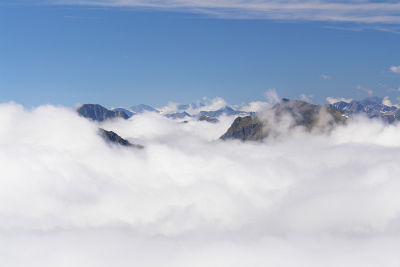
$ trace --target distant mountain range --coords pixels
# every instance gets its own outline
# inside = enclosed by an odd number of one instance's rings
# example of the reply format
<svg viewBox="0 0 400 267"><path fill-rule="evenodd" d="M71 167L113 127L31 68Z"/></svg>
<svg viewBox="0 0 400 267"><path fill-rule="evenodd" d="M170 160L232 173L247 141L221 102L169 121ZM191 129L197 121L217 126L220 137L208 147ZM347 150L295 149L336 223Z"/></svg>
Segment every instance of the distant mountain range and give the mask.
<svg viewBox="0 0 400 267"><path fill-rule="evenodd" d="M205 121L214 123L219 121L217 118L223 115L230 116L241 116L254 115L254 112L247 112L234 109L230 106L226 106L217 110L207 111L201 111L196 114L189 114L185 109L192 109L200 107L205 105L198 104L198 106L194 106L194 104L182 105L178 105L178 112L162 113L158 110L148 105L142 104L128 108L118 108L108 109L100 105L96 104L84 104L77 109L78 114L84 117L92 120L101 122L105 120L110 119L120 118L127 119L135 115L144 113L145 112L153 112L161 114L166 117L173 119L196 118L201 121Z"/></svg>
<svg viewBox="0 0 400 267"><path fill-rule="evenodd" d="M191 114L187 111L192 111L205 106L200 104L179 105L176 112L164 113L148 105L141 104L127 108L115 108L111 110L97 104L85 104L77 109L79 115L92 120L101 122L108 119L114 119L118 118L127 119L138 114L146 112L154 112L171 119L177 119L182 120L188 118L194 118L200 121L204 121L212 123L217 123L220 116L224 115L237 117L227 131L219 138L223 140L236 139L244 141L258 141L276 133L275 127L277 122L281 121L286 115L290 115L294 120L291 128L301 126L308 131L314 131L317 127L321 128L330 129L337 124L342 124L346 122L348 118L360 114L364 114L370 118L379 118L388 123L392 123L400 120L400 109L396 106L383 105L384 99L376 97L371 97L363 100L347 102L341 101L327 105L317 105L298 100L283 99L271 108L265 111L268 116L262 113L247 112L236 109L230 106L226 106L219 109L210 111L202 110L195 114ZM109 141L120 145L129 146L141 146L131 144L113 132L101 130L101 135ZM322 110L326 111L332 119L321 123L319 116Z"/></svg>
<svg viewBox="0 0 400 267"><path fill-rule="evenodd" d="M226 106L222 108L215 111L200 111L200 115L204 115L209 117L213 117L216 118L222 115L233 116L237 115L242 116L247 116L256 114L253 112L247 112L233 109L233 108L229 106Z"/></svg>
<svg viewBox="0 0 400 267"><path fill-rule="evenodd" d="M339 110L349 116L360 114L364 114L370 118L380 118L387 122L392 123L392 122L400 120L400 110L398 107L385 105L383 103L383 99L378 97L370 97L359 101L355 101L347 102L341 101L328 105L332 108Z"/></svg>

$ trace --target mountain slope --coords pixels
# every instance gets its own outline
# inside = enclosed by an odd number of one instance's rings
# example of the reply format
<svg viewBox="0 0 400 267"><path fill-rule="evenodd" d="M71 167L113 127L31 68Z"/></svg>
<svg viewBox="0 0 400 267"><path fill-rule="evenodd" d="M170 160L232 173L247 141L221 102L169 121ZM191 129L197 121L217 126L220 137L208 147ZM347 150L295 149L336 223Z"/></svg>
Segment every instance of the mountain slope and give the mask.
<svg viewBox="0 0 400 267"><path fill-rule="evenodd" d="M245 117L240 117L236 118L230 127L225 134L219 138L223 140L232 139L238 139L244 141L257 141L265 138L263 129L264 125L256 116L247 116Z"/></svg>
<svg viewBox="0 0 400 267"><path fill-rule="evenodd" d="M127 109L123 108L113 108L112 111L117 112L122 112L126 114L129 118L133 116L134 114L135 116L135 113Z"/></svg>

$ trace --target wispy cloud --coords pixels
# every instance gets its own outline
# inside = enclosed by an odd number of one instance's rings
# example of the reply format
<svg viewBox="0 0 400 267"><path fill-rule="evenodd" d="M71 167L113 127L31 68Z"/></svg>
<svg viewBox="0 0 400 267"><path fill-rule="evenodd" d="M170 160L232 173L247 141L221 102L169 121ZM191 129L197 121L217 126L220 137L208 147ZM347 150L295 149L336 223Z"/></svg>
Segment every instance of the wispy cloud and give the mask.
<svg viewBox="0 0 400 267"><path fill-rule="evenodd" d="M368 0L363 1L353 0L339 2L335 1L292 0L186 0L48 0L47 3L69 5L101 6L108 7L136 7L179 10L205 14L216 17L227 18L251 18L281 20L327 21L366 23L400 24L400 3L392 2L379 2Z"/></svg>
<svg viewBox="0 0 400 267"><path fill-rule="evenodd" d="M398 66L394 66L394 65L390 67L390 71L394 73L400 74L400 65Z"/></svg>
<svg viewBox="0 0 400 267"><path fill-rule="evenodd" d="M356 89L362 91L368 95L371 96L373 95L373 91L371 89L363 87L364 86L358 85L357 84Z"/></svg>
<svg viewBox="0 0 400 267"><path fill-rule="evenodd" d="M358 32L367 30L371 30L379 31L396 34L400 34L400 29L397 25L389 24L381 24L372 26L368 24L362 24L358 23L356 24L352 23L354 24L348 24L343 26L339 26L335 25L334 26L330 25L323 27L325 28L337 30L350 31Z"/></svg>
<svg viewBox="0 0 400 267"><path fill-rule="evenodd" d="M320 77L322 79L326 80L330 80L333 78L329 75L325 74L321 74Z"/></svg>

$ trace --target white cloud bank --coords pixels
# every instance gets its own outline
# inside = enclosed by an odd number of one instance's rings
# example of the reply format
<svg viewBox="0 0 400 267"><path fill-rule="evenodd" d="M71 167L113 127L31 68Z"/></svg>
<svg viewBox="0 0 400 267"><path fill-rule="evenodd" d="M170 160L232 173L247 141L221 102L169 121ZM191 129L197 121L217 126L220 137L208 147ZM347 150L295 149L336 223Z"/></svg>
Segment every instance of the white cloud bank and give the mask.
<svg viewBox="0 0 400 267"><path fill-rule="evenodd" d="M356 0L342 1L280 0L243 0L239 1L235 0L182 0L178 1L174 0L48 0L42 2L48 4L78 5L110 7L132 7L175 10L179 10L205 14L216 17L225 18L254 18L280 20L332 21L337 22L351 22L372 24L373 23L400 24L400 3L393 1L379 2L370 0L360 1Z"/></svg>
<svg viewBox="0 0 400 267"><path fill-rule="evenodd" d="M24 110L20 105L0 104L0 266L72 266L76 267L131 266L285 266L399 266L400 224L400 126L383 124L361 118L326 135L311 135L299 134L280 142L257 143L223 142L217 140L234 118L224 118L217 124L193 121L184 124L153 114L137 115L126 121L112 121L99 125L147 146L143 151L106 145L97 134L98 125L76 115L72 110L60 107L44 106L31 110Z"/></svg>

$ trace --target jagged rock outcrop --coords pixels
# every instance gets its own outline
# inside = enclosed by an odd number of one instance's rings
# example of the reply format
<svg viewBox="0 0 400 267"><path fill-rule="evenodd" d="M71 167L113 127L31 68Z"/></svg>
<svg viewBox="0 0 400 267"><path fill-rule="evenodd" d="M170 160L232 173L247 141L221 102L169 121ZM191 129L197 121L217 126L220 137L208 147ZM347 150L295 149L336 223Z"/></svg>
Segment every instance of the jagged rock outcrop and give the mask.
<svg viewBox="0 0 400 267"><path fill-rule="evenodd" d="M99 133L103 138L106 142L113 144L129 147L132 147L140 149L144 148L142 145L134 144L131 143L127 140L119 136L119 135L112 131L108 131L101 128L99 128Z"/></svg>

